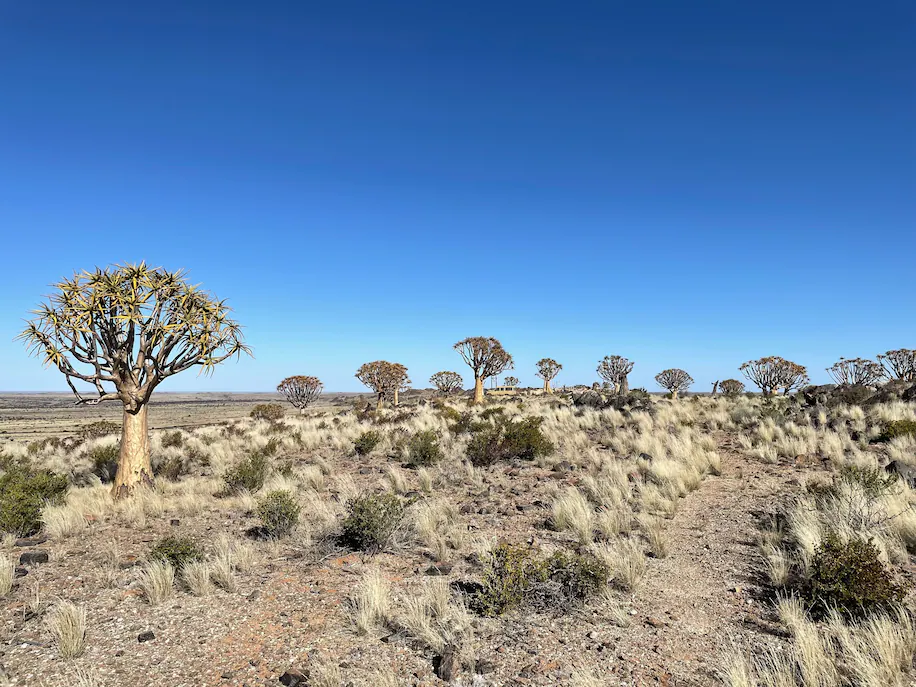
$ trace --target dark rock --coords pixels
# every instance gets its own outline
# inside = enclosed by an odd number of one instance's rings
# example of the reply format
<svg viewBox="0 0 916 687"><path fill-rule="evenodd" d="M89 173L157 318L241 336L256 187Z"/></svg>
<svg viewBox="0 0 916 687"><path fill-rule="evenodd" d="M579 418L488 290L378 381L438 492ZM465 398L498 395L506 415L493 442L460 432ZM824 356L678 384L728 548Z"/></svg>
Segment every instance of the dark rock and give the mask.
<svg viewBox="0 0 916 687"><path fill-rule="evenodd" d="M37 535L39 536L18 539L14 542L16 547L31 547L40 545L48 541L48 537L44 535Z"/></svg>
<svg viewBox="0 0 916 687"><path fill-rule="evenodd" d="M893 460L885 466L885 469L888 473L895 474L903 481L904 481L912 488L916 487L916 467L899 461Z"/></svg>
<svg viewBox="0 0 916 687"><path fill-rule="evenodd" d="M155 635L153 631L149 630L143 632L139 634L137 638L139 643L143 643L151 641L155 639Z"/></svg>
<svg viewBox="0 0 916 687"><path fill-rule="evenodd" d="M33 565L47 563L49 560L49 553L45 550L37 550L24 552L20 556L20 565Z"/></svg>
<svg viewBox="0 0 916 687"><path fill-rule="evenodd" d="M17 578L26 576L28 574L28 570L26 568L22 567L16 567L15 570L15 577Z"/></svg>
<svg viewBox="0 0 916 687"><path fill-rule="evenodd" d="M449 563L440 562L429 566L424 572L425 575L432 576L442 576L447 575L451 572L453 565Z"/></svg>
<svg viewBox="0 0 916 687"><path fill-rule="evenodd" d="M175 518L170 520L170 526L175 527L181 526L180 525L180 519Z"/></svg>
<svg viewBox="0 0 916 687"><path fill-rule="evenodd" d="M308 675L301 671L294 669L290 669L282 674L279 679L279 682L286 687L305 687L308 683Z"/></svg>
<svg viewBox="0 0 916 687"><path fill-rule="evenodd" d="M653 461L653 457L649 454L642 452L639 455L639 459L646 461L651 463Z"/></svg>
<svg viewBox="0 0 916 687"><path fill-rule="evenodd" d="M573 471L576 468L568 461L564 460L553 466L553 471L558 473L569 472Z"/></svg>
<svg viewBox="0 0 916 687"><path fill-rule="evenodd" d="M436 674L440 679L446 682L452 682L458 675L460 671L460 661L457 650L452 646L447 646L440 655L433 657L433 667Z"/></svg>

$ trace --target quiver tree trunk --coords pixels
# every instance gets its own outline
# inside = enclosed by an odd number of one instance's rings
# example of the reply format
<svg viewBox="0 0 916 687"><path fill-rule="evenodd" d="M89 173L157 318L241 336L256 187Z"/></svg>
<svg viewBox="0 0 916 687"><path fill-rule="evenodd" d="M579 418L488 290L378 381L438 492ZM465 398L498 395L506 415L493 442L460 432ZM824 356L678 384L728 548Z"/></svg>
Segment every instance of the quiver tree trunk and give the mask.
<svg viewBox="0 0 916 687"><path fill-rule="evenodd" d="M399 403L399 390L395 387L393 394L393 405L398 407Z"/></svg>
<svg viewBox="0 0 916 687"><path fill-rule="evenodd" d="M545 380L543 390L544 388L545 393L552 393L552 391L549 380Z"/></svg>
<svg viewBox="0 0 916 687"><path fill-rule="evenodd" d="M678 397L678 391L679 390L675 389L671 391L671 396L673 400L676 400Z"/></svg>
<svg viewBox="0 0 916 687"><path fill-rule="evenodd" d="M383 392L379 392L377 398L376 409L377 411L382 409L383 405L383 400L384 394Z"/></svg>
<svg viewBox="0 0 916 687"><path fill-rule="evenodd" d="M626 375L622 376L618 385L618 393L621 395L628 395L629 391L628 379Z"/></svg>
<svg viewBox="0 0 916 687"><path fill-rule="evenodd" d="M475 378L474 397L474 403L479 404L483 403L484 399L484 395L483 378Z"/></svg>
<svg viewBox="0 0 916 687"><path fill-rule="evenodd" d="M147 412L148 406L142 403L136 411L129 410L125 407L123 415L119 462L111 494L116 498L127 496L138 486L151 486L153 482L153 473L151 464Z"/></svg>

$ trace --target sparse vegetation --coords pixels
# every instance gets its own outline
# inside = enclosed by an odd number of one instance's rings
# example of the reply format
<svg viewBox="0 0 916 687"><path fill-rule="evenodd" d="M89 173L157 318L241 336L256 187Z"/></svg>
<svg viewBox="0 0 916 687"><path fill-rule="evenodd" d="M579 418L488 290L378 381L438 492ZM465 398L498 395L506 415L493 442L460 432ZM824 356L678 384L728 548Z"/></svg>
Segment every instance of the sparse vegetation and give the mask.
<svg viewBox="0 0 916 687"><path fill-rule="evenodd" d="M274 538L281 538L289 535L298 523L301 507L291 492L283 490L276 490L266 494L258 501L257 513L262 523L262 529L267 536Z"/></svg>
<svg viewBox="0 0 916 687"><path fill-rule="evenodd" d="M264 486L270 467L269 459L264 451L253 451L224 474L223 479L228 492L235 493L245 490L253 494L258 491Z"/></svg>
<svg viewBox="0 0 916 687"><path fill-rule="evenodd" d="M0 475L0 531L20 536L29 536L39 531L42 523L42 509L47 506L61 503L69 486L66 477L47 470L37 470L25 465L9 466L4 474Z"/></svg>
<svg viewBox="0 0 916 687"><path fill-rule="evenodd" d="M167 562L176 570L181 571L188 563L202 559L203 555L196 543L187 537L175 536L169 536L158 541L151 547L149 559Z"/></svg>
<svg viewBox="0 0 916 687"><path fill-rule="evenodd" d="M263 404L256 404L249 414L252 419L270 422L275 422L283 418L285 411L282 405L275 403L267 403Z"/></svg>
<svg viewBox="0 0 916 687"><path fill-rule="evenodd" d="M364 456L370 453L382 442L383 438L381 433L375 430L369 430L361 433L353 443L354 449L357 455Z"/></svg>
<svg viewBox="0 0 916 687"><path fill-rule="evenodd" d="M382 493L380 494L366 494L358 496L347 503L347 515L343 521L341 539L344 544L356 550L375 552L382 550L388 543L395 530L404 518L405 507L401 500L393 493Z"/></svg>

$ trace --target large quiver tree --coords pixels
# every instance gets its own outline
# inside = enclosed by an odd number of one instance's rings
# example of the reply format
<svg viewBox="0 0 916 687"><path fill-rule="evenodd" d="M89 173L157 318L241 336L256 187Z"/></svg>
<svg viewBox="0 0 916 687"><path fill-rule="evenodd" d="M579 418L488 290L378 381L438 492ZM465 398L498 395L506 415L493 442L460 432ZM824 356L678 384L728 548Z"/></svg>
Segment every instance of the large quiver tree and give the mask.
<svg viewBox="0 0 916 687"><path fill-rule="evenodd" d="M509 369L513 369L513 359L503 348L500 342L492 337L470 337L455 344L454 347L473 372L475 382L474 391L474 403L478 404L483 403L484 395L483 382L489 377L494 377Z"/></svg>
<svg viewBox="0 0 916 687"><path fill-rule="evenodd" d="M186 282L184 271L171 272L142 263L118 265L79 273L54 285L56 292L37 309L21 336L32 351L43 356L46 365L54 365L63 373L79 404L93 405L113 400L123 403L123 422L118 466L112 492L115 497L127 496L136 486L152 483L147 408L152 392L166 378L197 366L202 373L211 373L216 365L231 357L251 352L243 343L240 325L229 318L230 309L211 295ZM87 398L77 387L77 382L94 386L93 396Z"/></svg>
<svg viewBox="0 0 916 687"><path fill-rule="evenodd" d="M886 376L885 368L879 363L869 360L860 358L848 359L842 357L827 370L837 384L875 386Z"/></svg>
<svg viewBox="0 0 916 687"><path fill-rule="evenodd" d="M277 391L283 394L287 400L289 402L303 414L304 410L319 398L323 390L323 384L317 377L298 375L285 378L277 387Z"/></svg>
<svg viewBox="0 0 916 687"><path fill-rule="evenodd" d="M687 372L681 369L674 368L663 371L656 375L655 379L659 386L669 391L673 398L677 398L679 392L690 387L694 380Z"/></svg>
<svg viewBox="0 0 916 687"><path fill-rule="evenodd" d="M629 389L628 386L628 376L635 364L622 356L614 355L612 356L606 356L599 364L597 370L600 377L614 387L615 393L620 394L627 394Z"/></svg>
<svg viewBox="0 0 916 687"><path fill-rule="evenodd" d="M777 356L769 356L759 359L746 362L739 367L740 371L763 392L764 396L772 396L778 389L783 389L785 394L795 389L807 385L810 381L805 367Z"/></svg>
<svg viewBox="0 0 916 687"><path fill-rule="evenodd" d="M384 399L389 398L393 400L394 405L398 405L398 397L399 391L405 388L410 382L407 375L407 368L401 364L384 361L375 361L361 365L355 376L365 385L374 391L377 395L377 409L381 409Z"/></svg>
<svg viewBox="0 0 916 687"><path fill-rule="evenodd" d="M550 358L544 358L535 363L539 371L535 374L545 382L543 388L546 393L552 393L551 382L558 374L562 367L558 362Z"/></svg>
<svg viewBox="0 0 916 687"><path fill-rule="evenodd" d="M886 369L888 376L892 379L898 379L906 381L916 381L916 349L899 349L888 351L883 354L876 356Z"/></svg>

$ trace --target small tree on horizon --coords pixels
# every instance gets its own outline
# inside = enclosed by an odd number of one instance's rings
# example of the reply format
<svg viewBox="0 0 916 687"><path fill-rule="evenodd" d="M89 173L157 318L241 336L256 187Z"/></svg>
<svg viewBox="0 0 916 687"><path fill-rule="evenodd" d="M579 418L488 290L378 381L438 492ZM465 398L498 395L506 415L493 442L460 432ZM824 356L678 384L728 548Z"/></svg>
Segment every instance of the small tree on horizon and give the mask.
<svg viewBox="0 0 916 687"><path fill-rule="evenodd" d="M553 359L549 358L543 358L536 363L538 370L536 376L542 379L544 383L543 389L547 393L553 393L551 386L551 382L558 374L563 366Z"/></svg>
<svg viewBox="0 0 916 687"><path fill-rule="evenodd" d="M517 387L519 384L519 378L512 376L507 376L504 380L504 386L513 387Z"/></svg>
<svg viewBox="0 0 916 687"><path fill-rule="evenodd" d="M886 371L883 365L874 361L860 358L846 359L841 357L836 363L826 370L837 384L874 386L886 377Z"/></svg>
<svg viewBox="0 0 916 687"><path fill-rule="evenodd" d="M745 384L739 380L733 379L727 379L719 383L719 389L722 394L728 398L734 398L745 392Z"/></svg>
<svg viewBox="0 0 916 687"><path fill-rule="evenodd" d="M240 325L229 318L230 309L221 301L187 282L183 270L170 272L160 267L151 268L142 262L80 272L53 285L56 292L33 313L37 316L18 337L25 341L31 352L42 355L46 365L54 365L64 375L80 406L119 400L123 406L121 440L112 493L115 498L127 497L137 486L153 484L147 410L152 393L164 379L197 366L206 375L228 358L251 352L244 344ZM77 389L74 380L91 385L98 396L87 398Z"/></svg>
<svg viewBox="0 0 916 687"><path fill-rule="evenodd" d="M740 366L739 370L767 396L772 396L777 390L782 389L786 395L791 391L806 385L810 382L805 367L777 356L770 356L746 362Z"/></svg>
<svg viewBox="0 0 916 687"><path fill-rule="evenodd" d="M457 392L461 390L463 386L463 378L457 372L449 371L441 371L432 375L429 381L439 392L445 395L449 395Z"/></svg>
<svg viewBox="0 0 916 687"><path fill-rule="evenodd" d="M668 390L671 394L673 398L677 398L679 392L690 387L694 380L686 371L677 368L665 369L654 377L659 386Z"/></svg>
<svg viewBox="0 0 916 687"><path fill-rule="evenodd" d="M897 349L888 351L883 354L879 354L877 358L887 371L888 376L892 379L898 379L906 381L916 381L916 349Z"/></svg>
<svg viewBox="0 0 916 687"><path fill-rule="evenodd" d="M300 411L300 414L304 413L305 409L320 397L323 390L323 384L317 377L298 375L285 378L277 387L277 391L281 393L285 396L287 401Z"/></svg>
<svg viewBox="0 0 916 687"><path fill-rule="evenodd" d="M599 362L597 370L600 377L614 387L615 394L627 394L629 390L628 381L628 375L632 370L635 364L622 356L614 355L612 356L607 356Z"/></svg>
<svg viewBox="0 0 916 687"><path fill-rule="evenodd" d="M398 397L399 391L407 387L410 382L407 375L407 368L399 363L393 363L386 361L374 361L362 365L358 370L355 376L365 385L377 394L377 402L376 409L381 409L383 402L385 398L393 398L393 405L398 405Z"/></svg>
<svg viewBox="0 0 916 687"><path fill-rule="evenodd" d="M483 403L484 397L483 381L489 377L495 377L505 371L513 368L513 359L503 348L500 342L492 337L470 337L455 344L454 348L471 369L474 376L474 394L473 403L478 404Z"/></svg>

